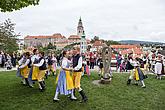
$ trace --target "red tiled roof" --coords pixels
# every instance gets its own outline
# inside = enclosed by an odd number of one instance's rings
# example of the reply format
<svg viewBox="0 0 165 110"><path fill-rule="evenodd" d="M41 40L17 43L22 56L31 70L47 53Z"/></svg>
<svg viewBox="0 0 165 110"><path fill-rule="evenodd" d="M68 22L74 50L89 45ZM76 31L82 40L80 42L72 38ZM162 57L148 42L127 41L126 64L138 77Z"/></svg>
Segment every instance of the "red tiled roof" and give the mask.
<svg viewBox="0 0 165 110"><path fill-rule="evenodd" d="M125 50L121 50L120 53L122 55L128 54L133 52L132 49L127 49Z"/></svg>
<svg viewBox="0 0 165 110"><path fill-rule="evenodd" d="M119 49L128 49L135 48L139 47L139 45L111 45L112 48Z"/></svg>
<svg viewBox="0 0 165 110"><path fill-rule="evenodd" d="M56 33L56 34L51 35L53 36L41 36L43 35L37 36L29 36L29 35L24 38L25 39L40 39L53 38L66 38L66 37L61 35L60 33Z"/></svg>
<svg viewBox="0 0 165 110"><path fill-rule="evenodd" d="M77 35L70 35L68 39L82 39Z"/></svg>

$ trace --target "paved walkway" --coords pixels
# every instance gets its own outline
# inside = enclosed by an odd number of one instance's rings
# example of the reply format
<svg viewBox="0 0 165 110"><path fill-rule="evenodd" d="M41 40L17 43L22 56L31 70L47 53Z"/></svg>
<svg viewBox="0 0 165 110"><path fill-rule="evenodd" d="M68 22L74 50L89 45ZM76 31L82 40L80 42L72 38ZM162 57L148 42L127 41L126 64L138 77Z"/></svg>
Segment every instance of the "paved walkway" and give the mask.
<svg viewBox="0 0 165 110"><path fill-rule="evenodd" d="M0 68L0 72L5 71L12 71L17 70L17 68L13 68L10 70L5 69L7 68Z"/></svg>

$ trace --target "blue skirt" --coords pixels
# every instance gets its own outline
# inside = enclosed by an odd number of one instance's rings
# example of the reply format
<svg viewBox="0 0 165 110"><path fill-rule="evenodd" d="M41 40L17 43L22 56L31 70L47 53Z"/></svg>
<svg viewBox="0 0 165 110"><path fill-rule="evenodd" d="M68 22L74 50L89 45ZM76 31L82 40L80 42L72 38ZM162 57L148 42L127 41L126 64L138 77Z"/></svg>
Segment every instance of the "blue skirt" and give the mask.
<svg viewBox="0 0 165 110"><path fill-rule="evenodd" d="M146 79L145 78L144 74L140 68L137 68L139 77L140 80Z"/></svg>
<svg viewBox="0 0 165 110"><path fill-rule="evenodd" d="M60 92L58 93L66 95L71 94L71 90L67 90L66 78L66 74L64 70L61 70L59 75L56 89L56 92Z"/></svg>
<svg viewBox="0 0 165 110"><path fill-rule="evenodd" d="M17 70L16 76L19 77L23 78L22 77L20 68L19 67Z"/></svg>

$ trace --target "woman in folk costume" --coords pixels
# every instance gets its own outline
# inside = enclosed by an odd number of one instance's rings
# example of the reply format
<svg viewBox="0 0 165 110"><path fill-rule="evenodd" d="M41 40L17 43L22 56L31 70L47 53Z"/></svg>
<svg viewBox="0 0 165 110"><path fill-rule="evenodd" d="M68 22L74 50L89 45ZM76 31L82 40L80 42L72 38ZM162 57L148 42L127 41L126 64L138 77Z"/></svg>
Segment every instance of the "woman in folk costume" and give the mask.
<svg viewBox="0 0 165 110"><path fill-rule="evenodd" d="M18 68L22 65L25 64L26 60L26 57L24 52L20 57L20 59L18 61L19 66L18 65L17 72L17 76L21 78L22 78L22 79L21 83L26 84L25 81L25 80L22 75L24 74L21 72L26 71L26 69L22 69Z"/></svg>
<svg viewBox="0 0 165 110"><path fill-rule="evenodd" d="M158 56L156 60L155 69L155 74L157 75L157 79L160 79L161 81L161 77L162 71L164 68L162 60L162 57L159 53Z"/></svg>
<svg viewBox="0 0 165 110"><path fill-rule="evenodd" d="M138 61L136 60L138 59L135 60L133 66L134 64L134 68L132 72L131 78L129 77L130 80L134 80L133 79L135 80L135 84L138 85L138 83L136 82L140 81L142 85L142 88L145 88L146 87L144 81L145 77L146 78L143 72L140 68L140 65ZM128 83L127 82L127 84L128 84ZM129 84L130 84L130 83L129 82Z"/></svg>
<svg viewBox="0 0 165 110"><path fill-rule="evenodd" d="M75 97L73 91L74 93L73 89L74 89L72 77L70 75L70 71L73 69L69 68L70 63L71 63L68 59L68 52L64 51L63 52L63 56L61 68L62 68L57 78L57 83L55 95L53 101L59 101L58 96L60 94L68 95L71 94L71 98L72 100L76 100L77 98Z"/></svg>
<svg viewBox="0 0 165 110"><path fill-rule="evenodd" d="M31 66L31 62L30 53L28 52L25 53L26 58L26 62L19 67L20 70L21 68L21 75L23 76L23 80L25 80L25 83L23 83L29 86L29 87L33 87L29 82L29 80L28 79Z"/></svg>
<svg viewBox="0 0 165 110"><path fill-rule="evenodd" d="M37 77L39 72L39 68L37 66L33 66L33 64L37 64L39 62L39 58L38 49L34 49L33 52L33 54L31 58L32 66L30 70L29 76L29 80L31 84L35 81L37 81Z"/></svg>
<svg viewBox="0 0 165 110"><path fill-rule="evenodd" d="M49 76L51 72L52 72L54 76L53 66L53 62L52 58L53 58L52 54L49 54L47 58L47 62L48 66L46 77L47 79L48 74Z"/></svg>
<svg viewBox="0 0 165 110"><path fill-rule="evenodd" d="M37 78L37 79L39 83L39 88L42 93L45 89L45 85L44 78L47 68L46 62L44 58L44 52L39 52L39 58L40 56L39 61L37 64L33 64L33 66L35 66L39 68L39 72Z"/></svg>

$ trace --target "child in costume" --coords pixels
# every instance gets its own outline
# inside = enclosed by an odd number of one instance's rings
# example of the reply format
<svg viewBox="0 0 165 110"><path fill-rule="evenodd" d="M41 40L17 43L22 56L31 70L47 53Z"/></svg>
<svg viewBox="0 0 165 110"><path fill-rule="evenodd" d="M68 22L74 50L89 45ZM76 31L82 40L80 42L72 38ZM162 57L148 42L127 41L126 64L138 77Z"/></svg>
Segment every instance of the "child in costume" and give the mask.
<svg viewBox="0 0 165 110"><path fill-rule="evenodd" d="M71 94L71 98L72 100L76 100L77 99L74 95L74 90L73 92L74 87L72 77L70 75L70 71L73 70L69 68L70 61L68 59L68 52L64 51L63 53L63 57L62 62L61 69L60 73L57 78L57 83L55 95L53 101L59 101L58 96L60 94L67 95Z"/></svg>

